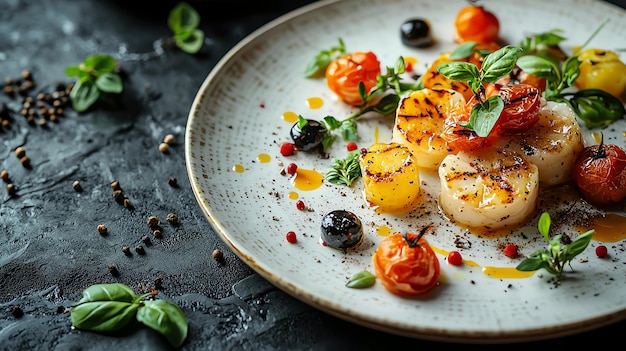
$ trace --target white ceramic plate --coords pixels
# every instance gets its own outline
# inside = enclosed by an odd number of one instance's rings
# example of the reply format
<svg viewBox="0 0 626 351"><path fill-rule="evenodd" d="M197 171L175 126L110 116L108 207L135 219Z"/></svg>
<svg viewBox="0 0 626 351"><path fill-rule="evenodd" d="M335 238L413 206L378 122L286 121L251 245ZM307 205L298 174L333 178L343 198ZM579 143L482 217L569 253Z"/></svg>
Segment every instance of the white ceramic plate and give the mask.
<svg viewBox="0 0 626 351"><path fill-rule="evenodd" d="M545 244L536 229L536 218L525 227L503 238L484 239L443 221L433 200L408 215L394 216L376 214L364 206L360 183L350 188L326 184L315 190L303 191L292 186L289 176L280 175L282 165L294 162L301 168L323 172L329 169L331 160L302 152L287 158L280 155L278 146L289 139L291 123L283 120L283 113L290 111L318 120L329 114L343 119L353 110L334 98L322 79L304 79L303 71L309 59L343 39L349 51L374 51L384 67L393 65L400 55L418 58L418 71L441 53L455 48L452 38L454 17L465 1L436 2L425 0L346 0L318 2L285 15L262 27L233 48L209 74L193 102L186 131L186 162L193 190L202 209L217 233L241 259L276 286L310 305L358 324L411 337L456 342L508 342L556 337L602 326L626 318L626 267L623 260L624 241L608 243L610 257L602 260L596 257L593 248L595 242L568 268L559 286L548 273L520 279L494 278L482 272L484 267L512 268L520 261L505 258L497 246L507 242L519 244L522 253L528 254ZM603 2L588 0L496 0L481 2L497 15L501 23L501 38L516 45L525 35L561 28L568 39L562 46L567 49L583 43L605 19L609 21L590 46L613 50L626 48L626 16L623 10ZM389 293L378 283L367 289L351 289L344 286L353 274L365 270L372 272L371 255L382 237L376 233L381 227L396 231L420 228L432 221L439 229L427 237L432 246L444 251L458 250L477 265L449 266L440 253L442 272L439 286L426 295L415 298L402 298ZM359 251L346 253L320 245L320 222L325 212L345 208L357 214L365 225L365 240ZM401 45L399 25L411 17L428 18L437 44L431 48L419 50ZM375 141L391 141L390 120L373 117L359 122L360 146L368 146ZM626 124L621 121L604 130L606 140L624 146ZM571 203L561 204L546 200L540 205L554 217L571 217ZM344 158L346 145L339 140L329 149L331 158ZM290 195L296 194L313 211L299 211ZM325 104L316 110L306 104L309 97L321 97ZM289 230L297 233L298 244L289 244L284 237ZM455 239L470 242L472 247L457 249Z"/></svg>

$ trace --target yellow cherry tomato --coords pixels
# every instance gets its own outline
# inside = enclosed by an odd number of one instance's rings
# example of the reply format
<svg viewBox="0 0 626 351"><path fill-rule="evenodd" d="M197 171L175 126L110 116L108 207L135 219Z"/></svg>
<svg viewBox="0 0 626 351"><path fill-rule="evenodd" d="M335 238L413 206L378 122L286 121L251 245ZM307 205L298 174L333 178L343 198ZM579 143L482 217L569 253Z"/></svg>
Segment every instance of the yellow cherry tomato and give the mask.
<svg viewBox="0 0 626 351"><path fill-rule="evenodd" d="M618 98L623 101L626 101L626 64L620 60L619 56L615 52L599 49L588 49L581 52L578 57L581 62L580 67L580 74L574 85L579 89L588 89L592 88L602 90Z"/></svg>

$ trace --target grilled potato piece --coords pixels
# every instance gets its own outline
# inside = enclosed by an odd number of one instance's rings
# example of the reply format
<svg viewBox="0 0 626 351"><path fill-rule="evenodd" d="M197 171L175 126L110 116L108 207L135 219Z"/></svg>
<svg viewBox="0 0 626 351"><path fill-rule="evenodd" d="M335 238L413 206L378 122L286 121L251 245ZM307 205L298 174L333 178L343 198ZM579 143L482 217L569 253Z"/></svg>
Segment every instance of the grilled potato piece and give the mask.
<svg viewBox="0 0 626 351"><path fill-rule="evenodd" d="M415 157L407 147L397 143L377 143L371 146L360 157L360 165L364 182L363 195L366 202L378 212L393 213L407 212L413 209L419 201L421 193L419 173Z"/></svg>

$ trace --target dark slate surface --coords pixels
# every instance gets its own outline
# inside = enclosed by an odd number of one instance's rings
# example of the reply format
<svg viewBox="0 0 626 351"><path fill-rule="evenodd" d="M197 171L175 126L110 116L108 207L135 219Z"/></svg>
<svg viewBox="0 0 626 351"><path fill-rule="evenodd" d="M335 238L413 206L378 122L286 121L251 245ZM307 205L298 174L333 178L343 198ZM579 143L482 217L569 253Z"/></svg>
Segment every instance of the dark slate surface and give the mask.
<svg viewBox="0 0 626 351"><path fill-rule="evenodd" d="M164 338L149 328L132 326L118 336L73 330L66 310L91 284L122 282L141 292L156 288L160 296L180 305L189 321L189 334L183 350L358 350L408 348L447 348L460 346L405 338L364 328L322 313L274 288L242 262L220 241L199 209L186 176L183 140L188 110L196 92L209 71L227 51L250 32L282 14L310 2L305 0L243 1L190 1L200 11L206 38L202 53L193 56L174 49L161 49L162 42L170 35L166 18L175 1L147 2L100 0L0 0L0 72L3 77L19 78L23 70L31 70L36 87L26 94L52 93L59 83L71 82L64 74L65 67L98 52L112 54L124 68L127 76L122 98L81 115L67 108L55 123L29 125L20 113L23 97L0 94L0 101L15 113L10 126L0 129L0 168L8 171L18 193L13 197L0 193L0 350L171 350ZM622 322L590 332L565 338L523 344L527 347L556 347L568 342L621 342L620 332L626 325ZM126 208L114 200L111 184L116 179L134 208ZM153 214L161 219L164 237L155 240L145 222ZM174 134L175 142L166 155L157 149L166 134ZM24 168L13 151L21 145L31 161L31 168ZM180 226L172 226L164 220L170 212L179 215ZM96 230L97 224L106 224L109 234L103 237ZM224 251L222 263L211 256L213 249ZM113 263L120 273L115 278L107 268ZM75 192L71 183L79 180L83 192ZM129 245L132 255L124 256L120 247ZM16 306L25 313L19 318L11 313ZM146 253L140 256L133 249L142 244ZM176 178L178 186L168 184L168 177ZM144 235L152 239L149 244L141 242ZM233 8L225 13L217 6Z"/></svg>

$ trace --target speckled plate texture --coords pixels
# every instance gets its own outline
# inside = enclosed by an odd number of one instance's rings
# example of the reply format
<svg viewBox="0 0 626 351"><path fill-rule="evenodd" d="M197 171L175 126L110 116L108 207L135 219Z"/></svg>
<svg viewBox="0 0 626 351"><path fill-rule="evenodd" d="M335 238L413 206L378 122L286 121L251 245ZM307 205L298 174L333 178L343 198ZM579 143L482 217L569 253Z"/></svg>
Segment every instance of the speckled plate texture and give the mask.
<svg viewBox="0 0 626 351"><path fill-rule="evenodd" d="M608 243L609 259L598 259L594 253L595 240L568 268L558 284L547 272L523 278L495 278L484 273L483 267L515 267L521 259L510 260L501 253L501 243L516 243L526 255L546 245L537 230L537 215L527 225L503 237L484 238L445 221L437 207L436 194L429 194L419 208L403 216L378 214L364 206L360 182L350 188L326 184L307 192L293 186L289 175L281 175L282 168L293 161L300 168L324 172L330 168L332 158L345 158L345 143L335 142L329 150L331 160L304 152L288 157L281 156L278 145L289 140L290 123L281 118L288 110L315 120L330 114L343 119L355 110L335 99L323 79L305 79L303 72L309 59L343 39L349 51L374 51L384 67L393 65L399 56L417 57L416 70L422 69L442 52L453 50L453 24L457 11L468 4L464 1L386 0L320 1L292 12L258 29L232 49L206 78L191 107L186 132L186 160L189 177L200 207L218 234L240 258L277 287L312 306L355 323L406 336L441 341L501 343L543 339L567 335L613 323L626 317L626 269L623 241ZM583 44L606 19L607 24L589 46L612 50L626 48L626 12L605 2L589 0L495 0L481 2L500 18L502 39L516 45L524 36L559 28L567 39L562 45L567 51ZM438 254L442 270L437 288L418 298L401 298L386 291L380 283L365 289L346 288L347 280L358 271L373 271L371 256L383 237L376 232L383 226L397 232L420 228L432 222L437 229L427 237L431 245L443 251L458 250L475 265L449 266L443 254ZM357 214L364 225L365 239L357 251L344 252L320 245L320 222L326 212L343 208ZM412 16L429 19L436 44L427 50L403 46L399 34L399 25ZM392 120L371 116L359 120L360 146L365 147L377 141L390 142ZM540 194L540 208L549 211L561 230L567 231L573 208L581 202L558 203L547 190ZM605 141L625 146L626 123L622 120L603 130ZM324 105L313 110L306 102L310 97L322 97ZM285 240L286 232L295 231L298 241L294 245ZM295 196L306 203L308 210L297 210ZM590 140L592 131L584 129L585 140ZM459 249L458 240L468 244Z"/></svg>

